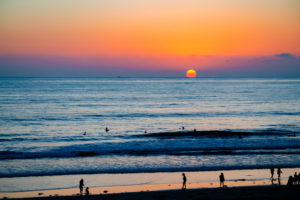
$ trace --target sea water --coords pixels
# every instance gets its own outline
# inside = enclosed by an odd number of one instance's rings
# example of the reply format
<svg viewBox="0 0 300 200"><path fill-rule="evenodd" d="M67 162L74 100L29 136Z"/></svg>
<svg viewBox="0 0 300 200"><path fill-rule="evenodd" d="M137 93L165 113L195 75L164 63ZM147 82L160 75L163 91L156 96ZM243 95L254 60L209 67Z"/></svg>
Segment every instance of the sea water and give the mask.
<svg viewBox="0 0 300 200"><path fill-rule="evenodd" d="M0 177L12 177L38 175L57 175L103 173L161 172L234 169L266 168L272 165L284 167L300 167L300 79L274 78L196 78L192 79L184 78L0 78ZM222 135L213 135L195 136L187 133L195 131L225 131ZM153 133L182 132L181 136L158 137ZM240 131L250 133L243 137L231 136L226 138L226 133ZM105 132L106 127L110 130Z"/></svg>

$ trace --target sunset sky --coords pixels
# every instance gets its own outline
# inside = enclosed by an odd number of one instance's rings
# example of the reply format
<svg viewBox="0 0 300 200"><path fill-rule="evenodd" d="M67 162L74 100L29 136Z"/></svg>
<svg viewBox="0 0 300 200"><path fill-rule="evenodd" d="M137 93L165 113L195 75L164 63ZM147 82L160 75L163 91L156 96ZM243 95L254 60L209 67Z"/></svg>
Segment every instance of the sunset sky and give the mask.
<svg viewBox="0 0 300 200"><path fill-rule="evenodd" d="M50 0L46 1L34 0L0 0L0 76L159 76L185 76L186 70L191 68L196 69L199 76L300 76L300 0L212 0L208 1L200 0L153 0L149 1L133 0Z"/></svg>

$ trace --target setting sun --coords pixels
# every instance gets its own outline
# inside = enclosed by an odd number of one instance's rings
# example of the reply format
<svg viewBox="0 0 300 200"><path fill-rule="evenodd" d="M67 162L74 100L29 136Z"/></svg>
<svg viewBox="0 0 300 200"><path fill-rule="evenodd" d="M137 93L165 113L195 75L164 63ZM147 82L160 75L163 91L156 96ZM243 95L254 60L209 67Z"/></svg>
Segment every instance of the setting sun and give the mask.
<svg viewBox="0 0 300 200"><path fill-rule="evenodd" d="M186 77L191 78L195 78L197 74L195 70L191 69L186 72Z"/></svg>

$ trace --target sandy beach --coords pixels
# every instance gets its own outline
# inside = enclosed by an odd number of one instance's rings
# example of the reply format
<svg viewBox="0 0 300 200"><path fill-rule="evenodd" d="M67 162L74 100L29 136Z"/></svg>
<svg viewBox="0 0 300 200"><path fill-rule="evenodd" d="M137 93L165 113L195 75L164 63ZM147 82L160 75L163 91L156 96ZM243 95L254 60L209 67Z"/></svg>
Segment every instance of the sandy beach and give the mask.
<svg viewBox="0 0 300 200"><path fill-rule="evenodd" d="M103 194L84 196L78 196L80 195L72 196L56 196L46 197L24 198L20 198L29 200L32 199L36 200L40 199L42 200L46 200L75 199L73 200L85 199L90 200L95 199L128 200L140 199L147 200L158 199L167 200L192 199L190 200L197 199L248 199L297 199L300 194L300 186L289 188L286 186L276 186L251 186L243 187L221 188L192 189L182 190L175 190L153 191L124 193L112 194Z"/></svg>
<svg viewBox="0 0 300 200"><path fill-rule="evenodd" d="M289 195L299 195L299 186L292 188L287 188L287 177L300 170L299 168L284 168L282 176L279 183L276 175L272 181L269 176L269 169L237 170L223 170L225 177L225 188L219 188L220 184L218 180L218 176L221 171L185 172L187 176L187 190L181 192L182 182L181 173L177 172L167 173L144 173L122 174L103 174L56 176L32 177L6 178L1 178L2 190L6 186L8 192L0 191L0 198L19 199L49 199L49 197L57 199L92 199L96 198L121 199L154 199L159 196L169 199L182 199L188 196L195 196L196 199L203 194L212 199L218 199L225 195L229 200L231 196L237 199L242 198L248 198L246 194L255 194L262 198L266 195L271 196L279 191L282 198L286 192ZM76 180L80 177L84 178L85 182L85 187L89 187L90 196L80 195L78 186L68 188L59 187L58 184L77 184ZM50 188L52 183L57 185L52 189L36 189L39 188L48 188L39 184L46 182ZM25 189L23 182L26 182L32 189ZM23 185L23 191L17 188ZM279 196L276 193L275 197Z"/></svg>

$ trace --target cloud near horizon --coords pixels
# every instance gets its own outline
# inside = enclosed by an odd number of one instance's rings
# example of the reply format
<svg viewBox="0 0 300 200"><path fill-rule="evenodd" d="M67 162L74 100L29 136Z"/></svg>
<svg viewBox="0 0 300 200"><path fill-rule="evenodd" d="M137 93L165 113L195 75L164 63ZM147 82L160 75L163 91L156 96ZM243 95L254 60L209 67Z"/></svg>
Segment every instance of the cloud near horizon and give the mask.
<svg viewBox="0 0 300 200"><path fill-rule="evenodd" d="M294 58L294 55L293 55L289 53L282 53L274 55L279 58Z"/></svg>
<svg viewBox="0 0 300 200"><path fill-rule="evenodd" d="M207 76L212 77L235 77L240 76L245 77L249 76L264 77L278 77L283 76L296 77L300 77L300 57L287 53L282 53L270 56L232 56L202 55L180 56L171 55L167 56L139 56L135 55L129 56L109 56L99 55L87 56L88 55L75 56L17 55L0 55L0 76L37 76L48 77L57 76L61 77L68 76L95 77L95 76L104 77L118 76L133 77L185 77L185 71L191 68L197 70L198 76L203 77Z"/></svg>

